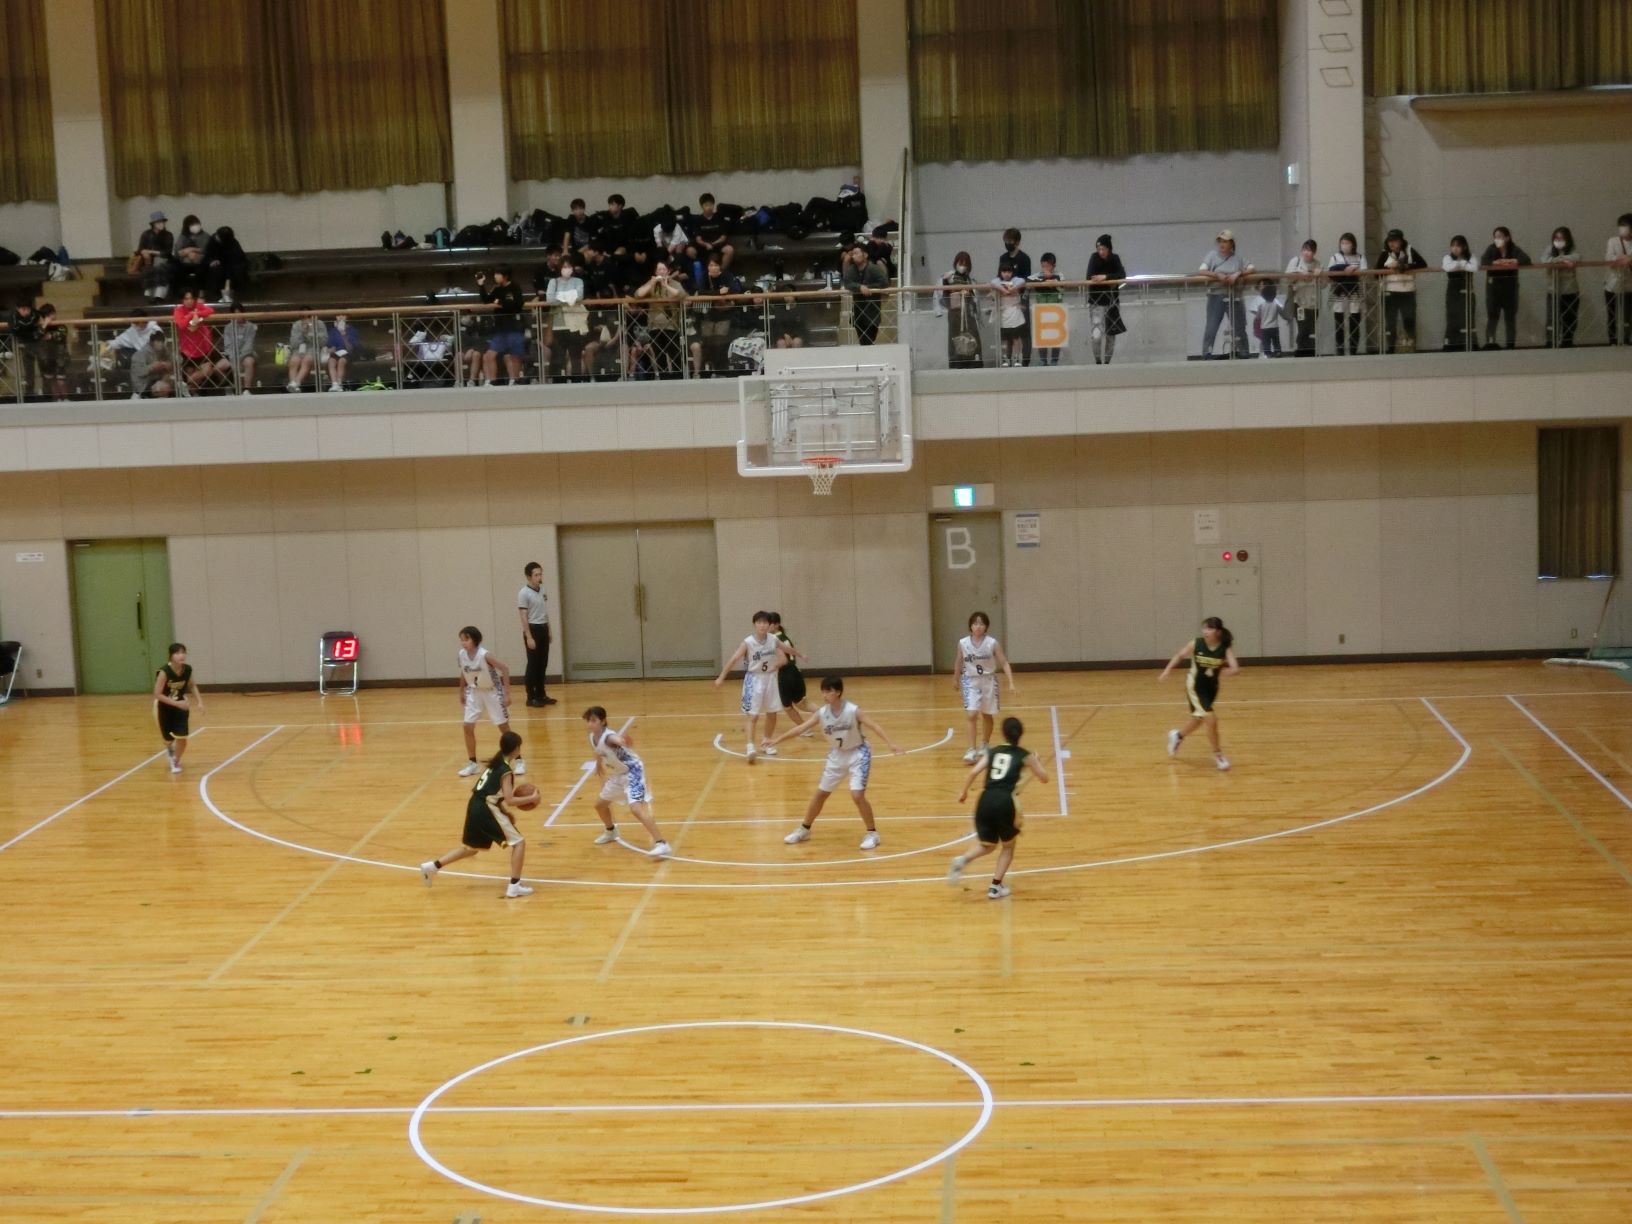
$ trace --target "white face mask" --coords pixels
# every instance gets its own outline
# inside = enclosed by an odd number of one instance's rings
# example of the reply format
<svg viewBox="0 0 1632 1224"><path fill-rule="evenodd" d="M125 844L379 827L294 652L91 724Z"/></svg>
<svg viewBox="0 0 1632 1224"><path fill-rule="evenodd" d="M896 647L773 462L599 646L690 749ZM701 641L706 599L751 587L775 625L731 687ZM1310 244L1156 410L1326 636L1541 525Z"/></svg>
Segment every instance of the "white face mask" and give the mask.
<svg viewBox="0 0 1632 1224"><path fill-rule="evenodd" d="M1558 252L1563 252L1566 248L1566 243L1562 240L1554 240L1553 244L1553 249Z"/></svg>
<svg viewBox="0 0 1632 1224"><path fill-rule="evenodd" d="M955 271L959 274L968 275L970 271L969 265L961 264L956 266Z"/></svg>
<svg viewBox="0 0 1632 1224"><path fill-rule="evenodd" d="M195 225L191 227L189 233L196 235L202 232L202 225Z"/></svg>

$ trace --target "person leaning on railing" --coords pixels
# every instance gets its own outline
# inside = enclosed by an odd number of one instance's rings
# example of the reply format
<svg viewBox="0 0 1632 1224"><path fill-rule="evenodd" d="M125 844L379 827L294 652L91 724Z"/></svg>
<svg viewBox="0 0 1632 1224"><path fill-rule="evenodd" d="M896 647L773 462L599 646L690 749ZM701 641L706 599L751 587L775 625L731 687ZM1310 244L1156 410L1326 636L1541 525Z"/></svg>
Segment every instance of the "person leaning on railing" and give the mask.
<svg viewBox="0 0 1632 1224"><path fill-rule="evenodd" d="M881 319L881 302L878 293L888 288L889 282L888 274L883 265L870 260L867 247L861 243L856 243L844 265L841 281L844 289L852 295L851 308L851 320L857 343L868 347L875 343Z"/></svg>
<svg viewBox="0 0 1632 1224"><path fill-rule="evenodd" d="M1298 254L1289 261L1285 272L1293 278L1289 283L1289 303L1295 327L1295 355L1300 357L1315 356L1321 285L1318 277L1321 269L1318 257L1318 243L1312 238L1303 243Z"/></svg>
<svg viewBox="0 0 1632 1224"><path fill-rule="evenodd" d="M1114 250L1112 235L1106 233L1097 237L1095 250L1087 265L1086 279L1092 282L1110 282L1101 287L1090 288L1088 298L1090 317L1090 337L1094 364L1111 364L1118 335L1127 330L1120 311L1120 289L1127 276L1122 260Z"/></svg>
<svg viewBox="0 0 1632 1224"><path fill-rule="evenodd" d="M1390 274L1383 278L1384 352L1416 351L1416 274L1426 268L1426 261L1406 239L1402 231L1396 228L1389 231L1376 265Z"/></svg>
<svg viewBox="0 0 1632 1224"><path fill-rule="evenodd" d="M597 347L591 338L584 282L577 274L570 256L564 256L558 274L546 284L545 300L551 308L553 347L559 356L561 373L570 380L575 377L586 379L592 374Z"/></svg>
<svg viewBox="0 0 1632 1224"><path fill-rule="evenodd" d="M1618 232L1607 240L1605 259L1610 266L1605 270L1604 285L1608 339L1610 344L1632 344L1632 213L1623 213L1617 220Z"/></svg>
<svg viewBox="0 0 1632 1224"><path fill-rule="evenodd" d="M1541 262L1552 270L1547 305L1547 330L1549 347L1573 348L1580 307L1579 279L1576 270L1579 260L1571 230L1565 225L1553 231L1549 251Z"/></svg>
<svg viewBox="0 0 1632 1224"><path fill-rule="evenodd" d="M653 266L652 276L634 290L634 297L655 300L648 306L644 326L635 326L631 351L631 367L638 366L643 357L651 373L661 377L679 372L680 356L680 319L678 301L686 296L685 289L666 259L659 258Z"/></svg>
<svg viewBox="0 0 1632 1224"><path fill-rule="evenodd" d="M1516 347L1517 310L1519 291L1518 267L1532 265L1531 257L1513 241L1510 231L1506 226L1496 226L1492 234L1492 240L1480 260L1486 271L1487 313L1485 345L1487 349L1495 348L1498 319L1504 322L1505 348L1510 350Z"/></svg>
<svg viewBox="0 0 1632 1224"><path fill-rule="evenodd" d="M1363 297L1359 274L1368 268L1366 257L1359 252L1357 240L1353 233L1345 232L1339 239L1338 249L1326 269L1332 285L1331 298L1334 316L1336 349L1338 355L1362 355L1365 351L1363 337Z"/></svg>
<svg viewBox="0 0 1632 1224"><path fill-rule="evenodd" d="M1229 228L1218 232L1213 250L1209 251L1200 267L1201 275L1211 281L1206 304L1206 320L1202 350L1202 359L1211 359L1218 332L1228 311L1231 323L1231 341L1235 357L1248 357L1245 306L1239 281L1255 269L1237 253L1235 237Z"/></svg>
<svg viewBox="0 0 1632 1224"><path fill-rule="evenodd" d="M520 382L526 351L524 300L520 288L512 282L512 271L507 265L493 269L491 286L486 273L479 272L476 277L483 302L492 306L492 334L488 341L484 369L488 387L497 385L499 356L503 356L508 380L512 386Z"/></svg>
<svg viewBox="0 0 1632 1224"><path fill-rule="evenodd" d="M39 368L39 348L41 337L41 324L39 314L32 301L24 300L13 309L7 321L17 368L17 383L22 396L26 398L33 394Z"/></svg>
<svg viewBox="0 0 1632 1224"><path fill-rule="evenodd" d="M1476 306L1473 290L1473 279L1479 268L1478 258L1472 254L1468 241L1465 236L1459 234L1452 237L1447 253L1442 257L1441 266L1445 276L1445 339L1442 346L1445 351L1457 351L1466 349L1469 330Z"/></svg>
<svg viewBox="0 0 1632 1224"><path fill-rule="evenodd" d="M971 258L968 252L959 251L954 258L952 269L941 278L941 288L935 292L934 311L947 317L947 356L949 368L979 368L984 364L978 312L971 273Z"/></svg>

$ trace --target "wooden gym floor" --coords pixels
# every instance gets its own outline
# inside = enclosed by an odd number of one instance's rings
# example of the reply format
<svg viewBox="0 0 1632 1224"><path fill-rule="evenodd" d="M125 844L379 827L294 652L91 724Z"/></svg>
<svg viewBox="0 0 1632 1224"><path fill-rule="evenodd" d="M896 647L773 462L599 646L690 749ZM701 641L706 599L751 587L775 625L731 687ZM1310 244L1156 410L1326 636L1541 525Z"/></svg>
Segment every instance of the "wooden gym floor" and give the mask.
<svg viewBox="0 0 1632 1224"><path fill-rule="evenodd" d="M457 844L466 791L452 685L339 697L211 695L180 777L165 771L146 698L21 701L0 712L0 908L6 1077L0 1092L0 1217L8 1221L504 1221L592 1218L567 1203L648 1219L761 1203L734 1218L824 1221L1234 1221L1624 1224L1632 1209L1632 688L1607 673L1519 664L1250 668L1226 683L1220 708L1234 771L1217 773L1200 742L1168 761L1162 735L1181 715L1182 682L1143 672L1024 674L1011 706L1036 751L1067 750L1064 786L1031 784L1011 900L987 902L982 877L947 886L964 729L951 678L855 679L851 693L912 755L875 758L872 793L885 844L865 854L847 795L836 794L807 845L782 845L817 778L815 740L751 768L713 743L740 750L735 684L564 686L548 717L517 720L545 805L525 819L533 897L502 901L503 858L490 852L424 889L413 865ZM593 700L630 717L676 862L594 844L593 786L574 787L587 754L579 710Z"/></svg>

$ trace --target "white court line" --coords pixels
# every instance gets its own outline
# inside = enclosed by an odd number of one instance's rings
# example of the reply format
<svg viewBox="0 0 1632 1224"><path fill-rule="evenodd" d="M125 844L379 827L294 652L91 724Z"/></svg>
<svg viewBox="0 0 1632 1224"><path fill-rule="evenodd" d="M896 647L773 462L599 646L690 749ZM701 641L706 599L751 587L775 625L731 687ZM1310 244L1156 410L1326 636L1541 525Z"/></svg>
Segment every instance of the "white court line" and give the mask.
<svg viewBox="0 0 1632 1224"><path fill-rule="evenodd" d="M993 1100L994 1108L1049 1109L1225 1108L1564 1103L1586 1104L1632 1102L1632 1091L1428 1093L1205 1097L1201 1096L1080 1098ZM679 1102L510 1105L431 1106L425 1112L439 1114L540 1114L776 1112L912 1109L966 1109L979 1104L978 1100L839 1102ZM0 1120L184 1118L198 1117L408 1116L416 1106L397 1106L143 1107L120 1109L32 1109L0 1110Z"/></svg>
<svg viewBox="0 0 1632 1224"><path fill-rule="evenodd" d="M1068 815L1068 804L1064 765L1065 755L1062 750L1061 734L1057 706L1050 706L1054 751L1054 757L1057 779L1060 811L1060 815Z"/></svg>
<svg viewBox="0 0 1632 1224"><path fill-rule="evenodd" d="M949 742L955 732L949 727L941 739L930 744L896 753L887 753L875 754L880 760L885 757L910 755L935 749ZM762 752L754 759L768 763L785 762L789 763L824 764L827 755L807 757L766 756ZM723 753L742 759L748 759L747 754L724 747L723 732L717 734L714 740L714 747Z"/></svg>
<svg viewBox="0 0 1632 1224"><path fill-rule="evenodd" d="M583 764L581 775L543 823L543 827L550 827L594 771L596 762L592 760ZM617 733L621 736L636 719L631 715L619 729Z"/></svg>
<svg viewBox="0 0 1632 1224"><path fill-rule="evenodd" d="M160 750L119 775L53 813L0 845L0 853L6 850L124 780L158 759L167 755L167 750ZM202 728L188 738L194 738L203 734L206 729Z"/></svg>
<svg viewBox="0 0 1632 1224"><path fill-rule="evenodd" d="M1389 704L1418 701L1502 700L1514 697L1576 698L1612 696L1632 696L1632 687L1618 681L1615 688L1507 693L1469 693L1426 695L1402 694L1343 697L1231 698L1231 706L1333 704ZM359 724L371 727L398 726L462 726L462 719L439 719L395 720L388 719L289 723L210 724L213 729L259 730L274 726L294 728L332 728ZM1055 709L1113 709L1172 708L1173 700L1162 701L1106 702L1061 702ZM642 712L638 717L648 721L660 719L731 719L741 717L734 711L715 712ZM915 714L961 712L959 706L938 706L871 709L870 714ZM1012 711L1045 709L1049 706L1026 704L1006 704L1005 708ZM554 720L569 721L571 716L554 716Z"/></svg>
<svg viewBox="0 0 1632 1224"><path fill-rule="evenodd" d="M1632 801L1619 789L1526 707L1509 694L1507 699L1514 706L1608 790L1628 809L1632 809Z"/></svg>

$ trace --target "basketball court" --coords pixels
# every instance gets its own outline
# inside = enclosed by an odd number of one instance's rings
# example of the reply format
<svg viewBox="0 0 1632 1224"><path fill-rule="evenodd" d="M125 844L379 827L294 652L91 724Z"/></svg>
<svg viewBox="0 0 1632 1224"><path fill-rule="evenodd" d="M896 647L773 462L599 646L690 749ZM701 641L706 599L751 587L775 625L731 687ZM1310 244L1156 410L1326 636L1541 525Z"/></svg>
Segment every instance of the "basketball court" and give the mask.
<svg viewBox="0 0 1632 1224"><path fill-rule="evenodd" d="M1622 1221L1632 1209L1629 950L1632 917L1632 689L1610 673L1528 663L1250 668L1227 685L1219 709L1234 769L1219 773L1199 743L1168 760L1162 738L1182 710L1182 679L1157 687L1153 672L1023 673L1006 703L1052 774L1021 793L1026 819L1008 901L988 903L982 873L949 887L945 869L970 829L957 803L966 731L950 677L852 678L848 693L908 752L876 756L870 789L884 845L866 853L848 796L835 794L805 845L784 846L819 774L820 741L792 739L777 760L743 761L734 692L692 682L563 686L548 717L517 720L543 804L525 818L532 897L503 901L504 859L491 852L421 884L416 864L456 844L466 795L456 712L441 689L208 696L183 775L157 757L146 698L24 701L0 715L7 770L0 847L10 1071L0 1119L6 1156L0 1215L27 1220L502 1220L735 1213L735 1218L836 1220ZM580 707L593 700L634 734L675 859L651 860L633 820L629 845L598 846Z"/></svg>

